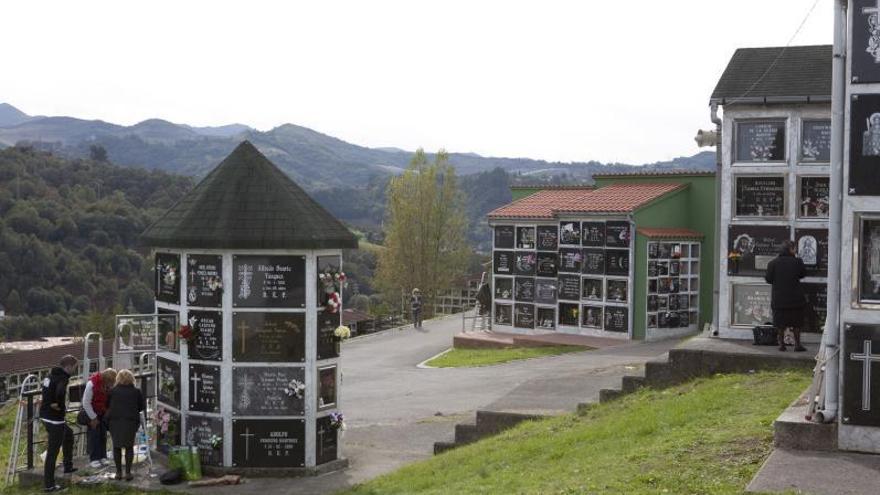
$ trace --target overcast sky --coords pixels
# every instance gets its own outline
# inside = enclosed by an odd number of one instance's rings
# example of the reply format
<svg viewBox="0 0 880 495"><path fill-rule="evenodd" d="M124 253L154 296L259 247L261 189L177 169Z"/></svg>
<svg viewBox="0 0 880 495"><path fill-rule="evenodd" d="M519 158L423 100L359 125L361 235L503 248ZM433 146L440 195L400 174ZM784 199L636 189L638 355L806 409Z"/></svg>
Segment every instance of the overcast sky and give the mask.
<svg viewBox="0 0 880 495"><path fill-rule="evenodd" d="M699 127L709 127L708 97L736 47L785 45L815 0L773 0L481 1L275 1L28 1L0 2L0 102L6 101L31 114L64 115L128 124L155 117L198 126L240 122L264 131L283 123L295 123L360 145L469 151L487 155L570 161L598 160L643 163L696 153L693 136ZM832 41L832 0L821 0L793 44L824 44Z"/></svg>

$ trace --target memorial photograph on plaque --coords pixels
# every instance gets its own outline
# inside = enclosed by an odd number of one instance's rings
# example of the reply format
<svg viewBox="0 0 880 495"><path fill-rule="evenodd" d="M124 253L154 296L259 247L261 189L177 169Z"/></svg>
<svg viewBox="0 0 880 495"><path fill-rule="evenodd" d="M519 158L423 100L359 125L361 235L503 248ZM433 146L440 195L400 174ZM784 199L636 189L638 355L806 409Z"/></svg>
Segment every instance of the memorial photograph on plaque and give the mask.
<svg viewBox="0 0 880 495"><path fill-rule="evenodd" d="M558 319L559 325L568 326L573 326L575 327L579 325L579 305L575 303L560 303L558 306Z"/></svg>
<svg viewBox="0 0 880 495"><path fill-rule="evenodd" d="M494 227L494 248L511 249L515 248L515 227L511 225L500 225Z"/></svg>
<svg viewBox="0 0 880 495"><path fill-rule="evenodd" d="M201 464L211 466L222 466L223 462L223 456L222 443L216 445L211 438L222 438L224 434L223 429L223 419L219 418L206 417L193 415L187 415L186 445L197 447Z"/></svg>
<svg viewBox="0 0 880 495"><path fill-rule="evenodd" d="M162 351L177 351L179 347L178 331L180 327L179 311L162 308L157 308L158 320L158 349Z"/></svg>
<svg viewBox="0 0 880 495"><path fill-rule="evenodd" d="M828 264L828 229L795 229L795 243L798 257L803 261L807 271L807 276L814 277L823 277L827 276Z"/></svg>
<svg viewBox="0 0 880 495"><path fill-rule="evenodd" d="M520 251L515 252L515 260L514 273L517 275L535 275L537 260L536 252Z"/></svg>
<svg viewBox="0 0 880 495"><path fill-rule="evenodd" d="M156 365L157 373L157 401L180 410L181 402L181 371L179 362L160 356L158 356Z"/></svg>
<svg viewBox="0 0 880 495"><path fill-rule="evenodd" d="M537 307L536 326L538 329L549 330L555 330L556 326L556 312L554 308Z"/></svg>
<svg viewBox="0 0 880 495"><path fill-rule="evenodd" d="M800 164L826 164L830 162L831 120L804 120L802 123L800 153Z"/></svg>
<svg viewBox="0 0 880 495"><path fill-rule="evenodd" d="M516 236L517 242L516 249L533 250L536 248L536 240L535 227L527 227L516 227Z"/></svg>
<svg viewBox="0 0 880 495"><path fill-rule="evenodd" d="M233 414L237 416L300 416L304 414L305 380L305 373L302 367L263 366L255 367L234 366L232 370L233 390Z"/></svg>
<svg viewBox="0 0 880 495"><path fill-rule="evenodd" d="M598 249L593 249L587 248L583 250L583 273L593 275L605 275L605 250L600 248Z"/></svg>
<svg viewBox="0 0 880 495"><path fill-rule="evenodd" d="M858 293L858 303L874 305L880 304L880 217L863 215L858 218L857 226L860 230L856 238L857 244L857 252L859 253L857 274L859 272Z"/></svg>
<svg viewBox="0 0 880 495"><path fill-rule="evenodd" d="M220 366L196 364L189 364L189 410L199 412L216 413L220 413L220 395L221 373Z"/></svg>
<svg viewBox="0 0 880 495"><path fill-rule="evenodd" d="M187 342L187 350L189 359L218 361L222 360L223 338L222 323L224 318L221 311L199 311L191 310L188 314L188 324L191 328L195 336Z"/></svg>
<svg viewBox="0 0 880 495"><path fill-rule="evenodd" d="M606 230L604 222L582 222L582 245L588 247L604 247L606 242L605 235Z"/></svg>
<svg viewBox="0 0 880 495"><path fill-rule="evenodd" d="M581 245L581 237L580 222L564 221L566 222L560 222L559 229L560 227L560 244L565 245Z"/></svg>
<svg viewBox="0 0 880 495"><path fill-rule="evenodd" d="M603 283L603 279L597 278L583 277L582 282L582 299L587 300L602 301L604 296Z"/></svg>
<svg viewBox="0 0 880 495"><path fill-rule="evenodd" d="M285 419L239 419L233 421L232 458L233 466L277 468L302 467L305 463L305 421L300 419L295 420Z"/></svg>
<svg viewBox="0 0 880 495"><path fill-rule="evenodd" d="M847 56L851 62L851 83L865 83L880 82L880 46L878 42L879 33L877 5L876 0L853 0L851 9L852 14L852 22L851 51L848 51Z"/></svg>
<svg viewBox="0 0 880 495"><path fill-rule="evenodd" d="M537 252L537 260L536 275L540 277L555 277L557 274L558 254L554 252Z"/></svg>
<svg viewBox="0 0 880 495"><path fill-rule="evenodd" d="M784 176L735 176L735 195L734 216L739 217L784 217L786 213L786 181Z"/></svg>
<svg viewBox="0 0 880 495"><path fill-rule="evenodd" d="M234 281L233 305L237 307L266 308L301 308L305 306L305 256L252 256L234 255L233 260L233 273Z"/></svg>
<svg viewBox="0 0 880 495"><path fill-rule="evenodd" d="M494 293L496 299L513 299L513 279L506 277L494 277Z"/></svg>
<svg viewBox="0 0 880 495"><path fill-rule="evenodd" d="M584 305L581 312L582 316L582 326L586 328L598 329L602 329L604 315L602 306Z"/></svg>
<svg viewBox="0 0 880 495"><path fill-rule="evenodd" d="M155 283L155 297L157 301L173 304L180 304L180 255L176 254L157 252L155 255L155 265L154 269Z"/></svg>
<svg viewBox="0 0 880 495"><path fill-rule="evenodd" d="M581 272L584 256L581 249L565 248L559 249L559 261L558 272L578 273Z"/></svg>
<svg viewBox="0 0 880 495"><path fill-rule="evenodd" d="M800 176L798 179L797 217L802 218L828 218L829 212L829 202L830 180L827 176L822 177L812 176Z"/></svg>
<svg viewBox="0 0 880 495"><path fill-rule="evenodd" d="M605 251L605 274L610 275L625 276L629 275L629 250L615 250L609 249Z"/></svg>
<svg viewBox="0 0 880 495"><path fill-rule="evenodd" d="M868 95L853 95L850 108L850 135L849 146L850 152L848 194L853 195L860 195L875 196L880 195L880 143L880 94L870 94Z"/></svg>
<svg viewBox="0 0 880 495"><path fill-rule="evenodd" d="M738 253L739 259L734 264L728 258L729 275L763 277L768 263L778 255L784 241L791 238L791 228L786 226L738 225L731 225L728 230L728 253Z"/></svg>
<svg viewBox="0 0 880 495"><path fill-rule="evenodd" d="M318 368L318 381L317 404L318 410L323 410L335 407L337 402L337 367L333 365L324 367Z"/></svg>
<svg viewBox="0 0 880 495"><path fill-rule="evenodd" d="M493 270L495 274L513 275L513 270L515 254L513 251L494 251L493 256Z"/></svg>
<svg viewBox="0 0 880 495"><path fill-rule="evenodd" d="M528 277L516 277L514 283L514 298L516 301L527 302L533 302L535 297L535 279Z"/></svg>
<svg viewBox="0 0 880 495"><path fill-rule="evenodd" d="M274 313L252 312L234 312L232 317L233 323L233 361L268 362L301 362L305 360L305 313Z"/></svg>
<svg viewBox="0 0 880 495"><path fill-rule="evenodd" d="M536 281L535 296L535 302L541 304L555 304L557 301L557 279L551 279L547 280L543 279L539 279Z"/></svg>
<svg viewBox="0 0 880 495"><path fill-rule="evenodd" d="M606 300L609 302L626 302L628 298L628 280L607 279L607 291Z"/></svg>
<svg viewBox="0 0 880 495"><path fill-rule="evenodd" d="M732 284L731 289L731 321L733 326L752 327L773 321L771 306L771 286L764 284Z"/></svg>
<svg viewBox="0 0 880 495"><path fill-rule="evenodd" d="M625 306L605 306L605 321L604 330L609 332L626 333L628 332L628 325L629 309Z"/></svg>
<svg viewBox="0 0 880 495"><path fill-rule="evenodd" d="M508 304L495 304L495 323L501 325L511 325L513 321L513 310L512 305Z"/></svg>
<svg viewBox="0 0 880 495"><path fill-rule="evenodd" d="M326 311L319 311L317 317L317 345L316 360L330 359L339 357L339 341L334 332L340 326L342 321L340 312L331 313Z"/></svg>
<svg viewBox="0 0 880 495"><path fill-rule="evenodd" d="M630 223L625 221L608 221L606 224L606 246L611 247L629 247L630 243Z"/></svg>
<svg viewBox="0 0 880 495"><path fill-rule="evenodd" d="M578 275L560 275L558 278L558 295L559 299L576 301L580 300L581 292L581 277Z"/></svg>
<svg viewBox="0 0 880 495"><path fill-rule="evenodd" d="M801 283L807 297L808 303L813 312L808 311L803 331L805 332L822 333L824 330L825 321L827 313L827 284L823 283Z"/></svg>
<svg viewBox="0 0 880 495"><path fill-rule="evenodd" d="M222 303L223 286L222 275L222 257L217 255L187 255L187 301L189 306L202 307L220 307Z"/></svg>
<svg viewBox="0 0 880 495"><path fill-rule="evenodd" d="M744 163L784 162L786 158L786 120L773 120L771 121L744 121L735 123L735 162Z"/></svg>
<svg viewBox="0 0 880 495"><path fill-rule="evenodd" d="M554 225L537 226L537 249L547 251L556 251L558 247L558 227Z"/></svg>
<svg viewBox="0 0 880 495"><path fill-rule="evenodd" d="M176 312L172 314L165 314L117 315L115 319L115 347L117 352L139 354L145 352L157 352L159 345L160 321L165 320L169 323L176 323L177 317Z"/></svg>
<svg viewBox="0 0 880 495"><path fill-rule="evenodd" d="M514 326L517 328L530 329L534 329L535 325L535 306L531 304L522 304L516 303L514 309Z"/></svg>
<svg viewBox="0 0 880 495"><path fill-rule="evenodd" d="M316 419L316 464L320 465L329 462L336 460L338 455L338 430L332 426L332 418L329 416L324 416Z"/></svg>

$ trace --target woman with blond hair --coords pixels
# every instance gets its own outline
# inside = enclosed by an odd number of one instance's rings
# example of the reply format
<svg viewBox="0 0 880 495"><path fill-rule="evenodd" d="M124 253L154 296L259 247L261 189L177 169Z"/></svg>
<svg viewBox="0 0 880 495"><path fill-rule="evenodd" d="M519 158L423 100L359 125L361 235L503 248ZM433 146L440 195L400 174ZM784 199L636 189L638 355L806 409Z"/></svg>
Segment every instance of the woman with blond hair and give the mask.
<svg viewBox="0 0 880 495"><path fill-rule="evenodd" d="M87 435L87 446L90 462L90 467L97 469L111 464L106 457L107 447L107 428L105 420L105 416L107 409L107 395L115 384L117 372L110 367L103 371L94 373L87 382L82 395L82 408L86 416L88 430Z"/></svg>
<svg viewBox="0 0 880 495"><path fill-rule="evenodd" d="M116 470L116 479L122 479L122 452L125 448L125 480L130 482L133 478L131 471L134 454L134 446L135 438L140 422L140 413L145 410L145 400L141 391L134 386L134 377L131 371L126 369L118 372L115 386L108 395L108 410L107 414L109 430L113 441L113 453Z"/></svg>

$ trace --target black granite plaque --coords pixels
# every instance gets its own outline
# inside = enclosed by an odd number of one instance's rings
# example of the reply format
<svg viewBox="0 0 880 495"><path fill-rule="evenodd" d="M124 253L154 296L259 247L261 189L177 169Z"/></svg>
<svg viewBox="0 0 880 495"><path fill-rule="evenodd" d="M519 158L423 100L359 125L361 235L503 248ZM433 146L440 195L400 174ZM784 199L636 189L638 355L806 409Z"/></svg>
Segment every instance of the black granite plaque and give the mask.
<svg viewBox="0 0 880 495"><path fill-rule="evenodd" d="M555 308L551 308L537 307L536 328L544 330L555 330L556 326L556 312Z"/></svg>
<svg viewBox="0 0 880 495"><path fill-rule="evenodd" d="M535 252L523 251L517 251L515 254L515 258L514 273L517 275L529 275L534 276L536 272L537 260L537 256Z"/></svg>
<svg viewBox="0 0 880 495"><path fill-rule="evenodd" d="M171 310L163 308L158 308L157 312L158 328L158 344L159 350L168 351L177 351L179 347L178 331L180 327L180 314L175 310Z"/></svg>
<svg viewBox="0 0 880 495"><path fill-rule="evenodd" d="M583 250L584 259L583 266L583 273L593 275L601 275L605 274L605 256L606 258L605 250L600 248L594 249L587 248Z"/></svg>
<svg viewBox="0 0 880 495"><path fill-rule="evenodd" d="M190 364L189 369L189 410L199 412L220 413L220 406L221 373L219 366L196 364Z"/></svg>
<svg viewBox="0 0 880 495"><path fill-rule="evenodd" d="M844 346L841 353L841 359L844 369L841 422L845 425L880 426L880 366L880 325L853 324L844 326Z"/></svg>
<svg viewBox="0 0 880 495"><path fill-rule="evenodd" d="M535 227L516 227L517 243L517 249L532 250L536 249L536 240Z"/></svg>
<svg viewBox="0 0 880 495"><path fill-rule="evenodd" d="M736 127L736 162L780 162L785 160L786 154L786 121L737 122Z"/></svg>
<svg viewBox="0 0 880 495"><path fill-rule="evenodd" d="M790 228L786 226L732 225L728 231L728 252L737 252L741 254L735 275L763 277L768 263L778 254L784 241L790 239ZM732 265L731 260L727 260L729 267Z"/></svg>
<svg viewBox="0 0 880 495"><path fill-rule="evenodd" d="M582 326L586 328L602 329L604 317L603 316L603 306L584 305L581 312L582 318Z"/></svg>
<svg viewBox="0 0 880 495"><path fill-rule="evenodd" d="M512 249L515 245L515 227L511 225L500 225L494 227L494 245L496 249Z"/></svg>
<svg viewBox="0 0 880 495"><path fill-rule="evenodd" d="M603 279L597 278L584 277L582 280L582 299L587 300L602 301L604 296Z"/></svg>
<svg viewBox="0 0 880 495"><path fill-rule="evenodd" d="M606 223L606 246L611 247L629 247L631 235L630 234L630 226L629 222L621 221L610 221Z"/></svg>
<svg viewBox="0 0 880 495"><path fill-rule="evenodd" d="M158 301L174 304L180 304L180 274L181 276L180 256L176 254L157 252L155 256L154 276L155 278L155 296Z"/></svg>
<svg viewBox="0 0 880 495"><path fill-rule="evenodd" d="M338 430L332 427L332 421L330 416L325 416L316 419L316 463L319 465L336 460L338 455Z"/></svg>
<svg viewBox="0 0 880 495"><path fill-rule="evenodd" d="M828 218L829 212L829 197L830 185L828 177L815 177L807 176L799 178L798 216L804 218Z"/></svg>
<svg viewBox="0 0 880 495"><path fill-rule="evenodd" d="M560 275L558 278L558 295L559 299L577 301L580 299L581 290L580 283L582 278L578 275Z"/></svg>
<svg viewBox="0 0 880 495"><path fill-rule="evenodd" d="M555 304L557 301L557 280L555 279L550 280L544 279L539 279L536 281L535 296L535 302L541 304Z"/></svg>
<svg viewBox="0 0 880 495"><path fill-rule="evenodd" d="M181 374L180 363L161 356L157 358L157 397L158 401L174 408L179 409L181 404Z"/></svg>
<svg viewBox="0 0 880 495"><path fill-rule="evenodd" d="M647 296L647 311L654 312L658 311L659 307L658 302L658 296L653 294Z"/></svg>
<svg viewBox="0 0 880 495"><path fill-rule="evenodd" d="M513 299L513 279L506 277L495 277L494 281L495 289L495 299Z"/></svg>
<svg viewBox="0 0 880 495"><path fill-rule="evenodd" d="M831 122L828 120L805 120L802 124L800 164L829 163L830 161Z"/></svg>
<svg viewBox="0 0 880 495"><path fill-rule="evenodd" d="M670 295L668 298L668 309L671 311L676 311L680 309L680 298L676 295Z"/></svg>
<svg viewBox="0 0 880 495"><path fill-rule="evenodd" d="M659 256L659 243L653 242L649 242L648 245L648 258L651 259L657 259Z"/></svg>
<svg viewBox="0 0 880 495"><path fill-rule="evenodd" d="M278 468L301 467L305 465L305 421L300 419L293 420L287 419L276 420L262 419L233 420L233 440L232 456L233 466L240 467L255 467Z"/></svg>
<svg viewBox="0 0 880 495"><path fill-rule="evenodd" d="M317 354L316 358L319 360L336 358L339 357L339 346L338 339L333 332L341 325L341 313L337 312L333 313L325 311L319 311L317 318L317 330L318 334L317 341Z"/></svg>
<svg viewBox="0 0 880 495"><path fill-rule="evenodd" d="M305 256L245 256L235 255L233 259L234 286L233 305L237 307L270 308L301 308L305 306Z"/></svg>
<svg viewBox="0 0 880 495"><path fill-rule="evenodd" d="M495 274L512 275L515 262L515 253L512 251L494 251L493 256L493 270Z"/></svg>
<svg viewBox="0 0 880 495"><path fill-rule="evenodd" d="M517 328L534 329L535 325L535 307L531 304L522 304L516 303L514 310L514 326Z"/></svg>
<svg viewBox="0 0 880 495"><path fill-rule="evenodd" d="M555 277L557 274L558 254L554 252L537 252L537 261L536 274L540 277Z"/></svg>
<svg viewBox="0 0 880 495"><path fill-rule="evenodd" d="M629 250L615 250L609 249L605 251L605 267L606 265L605 271L607 275L625 276L629 275Z"/></svg>
<svg viewBox="0 0 880 495"><path fill-rule="evenodd" d="M220 307L222 303L223 284L222 277L222 257L215 255L187 255L187 275L188 279L187 290L187 299L189 306L204 307Z"/></svg>
<svg viewBox="0 0 880 495"><path fill-rule="evenodd" d="M880 139L880 94L853 96L850 112L850 156L848 194L853 195L866 195L873 196L880 195Z"/></svg>
<svg viewBox="0 0 880 495"><path fill-rule="evenodd" d="M535 279L528 277L516 277L514 285L514 299L518 301L527 302L533 302L535 297Z"/></svg>
<svg viewBox="0 0 880 495"><path fill-rule="evenodd" d="M574 303L560 303L558 306L559 309L558 314L558 319L559 325L577 327L579 324L580 309L578 304Z"/></svg>
<svg viewBox="0 0 880 495"><path fill-rule="evenodd" d="M605 323L604 330L611 332L628 333L628 321L629 311L627 307L613 306L605 306Z"/></svg>
<svg viewBox="0 0 880 495"><path fill-rule="evenodd" d="M648 314L647 317L647 327L650 328L658 328L658 315L656 314Z"/></svg>
<svg viewBox="0 0 880 495"><path fill-rule="evenodd" d="M288 313L236 312L233 315L233 361L266 362L301 362L305 360L305 313Z"/></svg>
<svg viewBox="0 0 880 495"><path fill-rule="evenodd" d="M851 74L853 83L863 83L880 82L880 22L878 22L877 0L853 0L852 7L851 51L848 55L851 61Z"/></svg>
<svg viewBox="0 0 880 495"><path fill-rule="evenodd" d="M607 293L606 297L608 302L626 302L628 299L628 282L625 280L615 280L609 279L607 282Z"/></svg>
<svg viewBox="0 0 880 495"><path fill-rule="evenodd" d="M558 272L576 273L580 273L582 268L583 258L583 254L581 249L563 248L559 250L559 263Z"/></svg>
<svg viewBox="0 0 880 495"><path fill-rule="evenodd" d="M807 296L809 308L813 310L807 312L807 317L803 331L808 332L821 333L824 331L824 327L827 314L827 285L823 283L802 283L802 286Z"/></svg>
<svg viewBox="0 0 880 495"><path fill-rule="evenodd" d="M335 365L323 367L318 369L318 410L324 410L335 407L337 403L337 368Z"/></svg>
<svg viewBox="0 0 880 495"><path fill-rule="evenodd" d="M222 311L189 311L188 323L195 334L195 338L188 342L188 355L190 359L222 361L223 337L222 325L223 319Z"/></svg>
<svg viewBox="0 0 880 495"><path fill-rule="evenodd" d="M555 224L551 226L537 226L537 250L556 251L558 247L558 241L559 239L558 228Z"/></svg>
<svg viewBox="0 0 880 495"><path fill-rule="evenodd" d="M734 178L736 183L735 216L740 217L785 217L785 199L786 195L785 178L781 176L767 176L763 177L747 176L739 176Z"/></svg>
<svg viewBox="0 0 880 495"><path fill-rule="evenodd" d="M222 466L223 462L223 457L222 442L216 445L213 444L212 437L216 437L222 439L224 435L223 426L223 419L191 415L187 415L186 445L197 447L201 464L211 466Z"/></svg>
<svg viewBox="0 0 880 495"><path fill-rule="evenodd" d="M299 416L304 414L304 403L305 389L301 390L299 396L290 393L295 382L305 384L304 370L300 367L243 367L235 366L233 370L233 414L237 416Z"/></svg>
<svg viewBox="0 0 880 495"><path fill-rule="evenodd" d="M495 323L502 325L511 325L513 321L513 310L512 305L508 304L495 304Z"/></svg>
<svg viewBox="0 0 880 495"><path fill-rule="evenodd" d="M823 277L827 275L828 261L828 229L795 229L795 240L798 258L799 256L806 267L808 276Z"/></svg>
<svg viewBox="0 0 880 495"><path fill-rule="evenodd" d="M581 245L581 239L580 222L575 222L567 221L565 222L560 222L560 244L567 245Z"/></svg>
<svg viewBox="0 0 880 495"><path fill-rule="evenodd" d="M590 247L603 247L606 241L605 236L606 229L604 222L582 222L582 245Z"/></svg>
<svg viewBox="0 0 880 495"><path fill-rule="evenodd" d="M859 280L859 299L861 303L876 304L880 303L880 218L873 218L867 217L860 220L861 224L858 271L860 273Z"/></svg>

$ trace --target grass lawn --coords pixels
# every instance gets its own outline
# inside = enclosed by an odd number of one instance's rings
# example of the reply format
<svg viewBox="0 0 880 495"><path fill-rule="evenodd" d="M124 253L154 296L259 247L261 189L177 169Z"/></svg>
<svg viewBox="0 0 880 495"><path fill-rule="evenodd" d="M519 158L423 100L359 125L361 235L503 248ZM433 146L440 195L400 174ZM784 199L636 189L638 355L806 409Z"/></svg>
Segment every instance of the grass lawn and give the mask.
<svg viewBox="0 0 880 495"><path fill-rule="evenodd" d="M582 416L571 415L523 424L500 435L408 466L345 492L351 495L388 494L740 494L771 450L773 419L809 385L810 373L790 371L718 376L659 391L644 390L616 401L595 406Z"/></svg>
<svg viewBox="0 0 880 495"><path fill-rule="evenodd" d="M474 367L494 365L517 360L558 355L568 353L586 351L590 348L578 346L548 346L544 347L513 347L498 349L453 349L427 362L428 366L443 368L462 367Z"/></svg>

